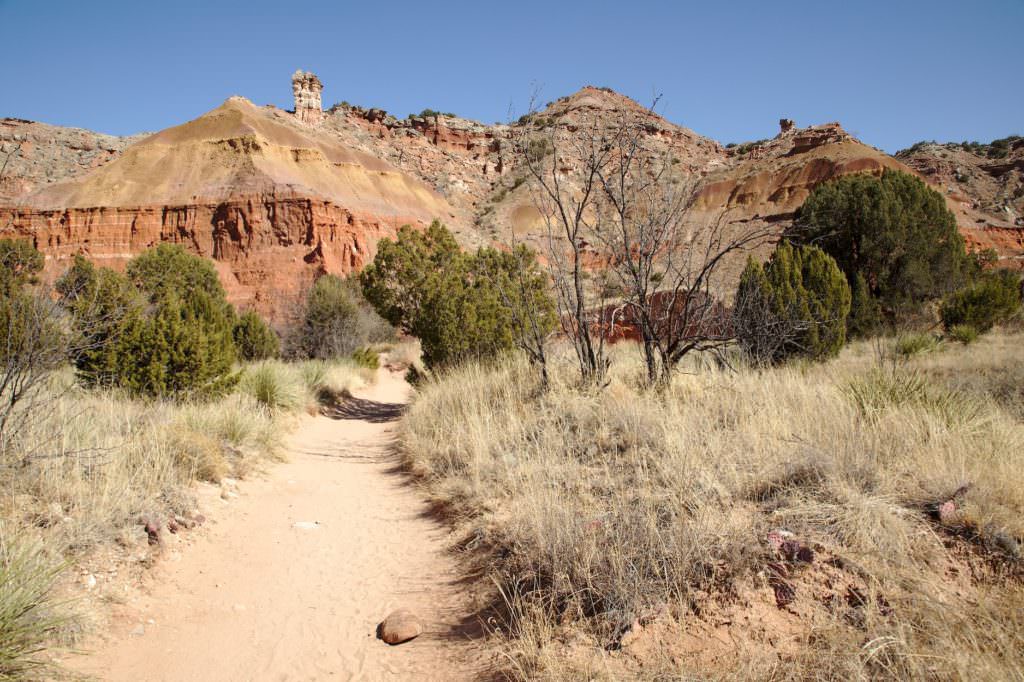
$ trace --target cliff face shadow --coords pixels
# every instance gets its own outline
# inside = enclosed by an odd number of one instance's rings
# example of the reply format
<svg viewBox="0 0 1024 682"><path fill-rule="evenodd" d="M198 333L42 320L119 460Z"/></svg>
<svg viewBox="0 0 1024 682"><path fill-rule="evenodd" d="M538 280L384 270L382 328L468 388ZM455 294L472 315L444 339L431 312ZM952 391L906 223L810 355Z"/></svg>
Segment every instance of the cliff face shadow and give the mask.
<svg viewBox="0 0 1024 682"><path fill-rule="evenodd" d="M405 403L393 403L381 402L349 396L345 396L321 408L322 414L333 419L342 420L359 420L374 423L386 423L398 420L403 414L406 408Z"/></svg>

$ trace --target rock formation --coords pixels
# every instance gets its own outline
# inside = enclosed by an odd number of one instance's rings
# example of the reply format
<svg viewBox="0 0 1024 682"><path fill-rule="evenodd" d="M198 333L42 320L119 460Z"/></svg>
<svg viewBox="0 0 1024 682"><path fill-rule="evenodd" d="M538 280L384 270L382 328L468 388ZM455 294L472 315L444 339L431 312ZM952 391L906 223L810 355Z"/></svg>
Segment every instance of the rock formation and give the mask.
<svg viewBox="0 0 1024 682"><path fill-rule="evenodd" d="M895 157L915 170L945 196L957 215L961 230L974 248L993 248L1003 256L1005 263L1024 268L1024 138L1009 141L1004 154L990 156L991 149L966 147L961 144L920 143L897 153Z"/></svg>
<svg viewBox="0 0 1024 682"><path fill-rule="evenodd" d="M291 77L294 100L294 111L297 118L304 123L315 125L320 123L323 117L321 94L323 87L318 77L314 73L297 70Z"/></svg>
<svg viewBox="0 0 1024 682"><path fill-rule="evenodd" d="M115 159L129 146L146 136L117 137L74 128L66 128L13 118L0 119L0 205L8 204L48 184L74 178L106 164Z"/></svg>
<svg viewBox="0 0 1024 682"><path fill-rule="evenodd" d="M46 255L46 270L52 277L64 270L76 253L83 253L100 264L120 268L132 256L163 241L182 243L195 253L214 259L230 300L281 321L286 318L297 299L320 271L344 275L358 270L373 257L378 239L394 235L402 224L425 225L437 217L448 221L454 212L443 199L417 179L370 155L348 148L332 137L321 135L283 111L257 107L243 98L231 98L217 109L189 123L157 133L127 148L120 157L87 174L68 181L47 185L24 198L19 206L0 208L0 222L5 235L26 236Z"/></svg>
<svg viewBox="0 0 1024 682"><path fill-rule="evenodd" d="M533 203L528 176L512 152L512 142L528 122L566 141L588 120L627 112L644 117L647 147L672 154L680 170L697 177L701 185L695 211L688 217L694 230L719 219L736 225L767 224L783 229L816 184L850 172L881 173L886 167L917 172L945 194L969 243L976 248L995 247L1008 264L1024 265L1023 144L1015 144L1003 159L972 158L944 147L923 147L895 158L856 140L836 123L800 128L782 118L778 137L728 148L651 113L633 100L603 88L588 87L553 102L527 120L493 126L449 115L399 119L382 110L341 105L322 112L319 79L300 70L293 78L295 114L233 98L196 120L147 137L120 138L8 119L0 122L0 146L12 158L0 182L0 234L28 236L46 254L48 274L60 273L76 253L84 253L101 264L121 267L131 256L164 240L181 243L214 260L231 301L283 321L311 281L321 272L344 274L356 271L372 259L378 239L392 235L402 224L425 225L435 218L445 221L465 247L507 242L513 230L518 241L541 249L544 231Z"/></svg>

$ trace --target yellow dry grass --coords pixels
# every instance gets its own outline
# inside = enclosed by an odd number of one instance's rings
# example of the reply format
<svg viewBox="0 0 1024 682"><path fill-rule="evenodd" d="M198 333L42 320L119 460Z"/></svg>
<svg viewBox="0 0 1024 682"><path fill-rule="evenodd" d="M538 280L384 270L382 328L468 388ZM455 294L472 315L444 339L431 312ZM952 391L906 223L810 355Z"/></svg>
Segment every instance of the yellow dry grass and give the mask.
<svg viewBox="0 0 1024 682"><path fill-rule="evenodd" d="M581 391L573 385L570 363L558 363L552 388L543 393L529 367L520 360L458 368L423 385L403 424L401 442L407 468L423 478L438 504L463 524L497 586L510 616L503 627L509 673L521 679L691 679L695 677L758 679L1019 679L1024 676L1024 591L1019 544L1024 535L1024 346L1021 335L992 334L972 346L945 345L930 353L906 358L895 352L893 341L855 344L830 364L730 371L692 364L662 394L643 391L636 351L620 345L612 383L602 391ZM814 551L814 562L786 561L767 541L768 533L779 528ZM966 484L942 523L934 515L935 506ZM779 585L794 592L790 603L777 599Z"/></svg>

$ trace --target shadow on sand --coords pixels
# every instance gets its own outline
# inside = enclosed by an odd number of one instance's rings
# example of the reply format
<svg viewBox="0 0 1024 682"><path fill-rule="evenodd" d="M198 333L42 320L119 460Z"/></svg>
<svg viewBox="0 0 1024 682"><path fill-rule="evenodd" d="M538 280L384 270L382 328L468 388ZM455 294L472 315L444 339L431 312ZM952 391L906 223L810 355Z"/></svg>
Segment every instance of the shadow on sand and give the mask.
<svg viewBox="0 0 1024 682"><path fill-rule="evenodd" d="M400 418L406 409L406 405L402 403L391 403L381 402L349 396L340 396L337 400L325 405L320 409L322 414L333 419L342 420L359 420L374 423L384 423L396 421Z"/></svg>

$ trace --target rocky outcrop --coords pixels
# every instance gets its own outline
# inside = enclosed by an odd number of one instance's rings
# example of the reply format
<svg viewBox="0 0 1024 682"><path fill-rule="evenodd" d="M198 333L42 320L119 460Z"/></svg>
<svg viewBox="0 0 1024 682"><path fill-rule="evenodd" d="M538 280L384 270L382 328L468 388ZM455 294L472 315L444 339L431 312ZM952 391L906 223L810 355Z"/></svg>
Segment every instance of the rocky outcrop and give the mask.
<svg viewBox="0 0 1024 682"><path fill-rule="evenodd" d="M244 308L253 308L276 321L288 320L299 298L320 273L346 275L358 271L375 256L377 240L395 235L402 224L424 225L422 217L394 215L384 216L355 212L320 198L292 195L261 194L220 201L180 205L80 208L45 210L26 208L0 210L0 224L6 225L5 235L29 238L46 257L45 273L54 277L66 269L75 255L81 252L96 263L122 270L131 257L162 242L180 243L194 253L213 259L230 301Z"/></svg>
<svg viewBox="0 0 1024 682"><path fill-rule="evenodd" d="M847 173L880 173L886 168L916 171L943 192L972 248L996 248L1008 262L1024 264L1022 173L1024 145L1016 144L1001 159L970 158L945 146L919 148L895 158L856 140L836 123L801 128L782 118L777 138L728 147L661 118L630 99L604 88L587 87L513 123L488 125L446 114L397 118L382 110L341 104L322 112L320 80L301 70L292 77L295 112L257 106L239 97L195 120L147 137L121 138L9 119L0 122L0 147L11 158L0 185L0 231L30 237L47 256L47 272L57 273L76 252L117 267L138 252L161 241L174 241L214 260L231 300L281 320L318 272L348 273L359 269L374 255L376 242L404 224L424 225L436 218L445 221L465 247L506 243L514 231L517 240L543 250L543 224L533 202L528 175L512 149L525 124L566 142L587 122L626 114L641 117L648 149L671 156L679 170L700 182L700 194L689 220L693 229L720 222L742 226L757 223L785 227L814 186Z"/></svg>
<svg viewBox="0 0 1024 682"><path fill-rule="evenodd" d="M296 117L304 123L312 125L320 124L323 116L321 96L323 85L317 76L313 73L297 70L292 76L292 82L294 101L294 112Z"/></svg>
<svg viewBox="0 0 1024 682"><path fill-rule="evenodd" d="M350 148L278 109L257 107L242 98L231 98L217 109L193 121L152 135L126 149L119 157L91 173L65 182L49 184L23 198L18 206L0 209L0 230L4 236L28 237L46 256L46 274L56 277L79 252L101 264L120 268L134 255L161 242L177 242L214 261L230 301L284 322L294 304L318 274L326 272L343 275L359 270L373 257L378 239L394 235L402 224L425 225L435 218L450 219L454 211L445 201L422 182L375 157Z"/></svg>
<svg viewBox="0 0 1024 682"><path fill-rule="evenodd" d="M1024 269L1024 140L1018 139L1008 144L1002 156L989 157L984 146L965 146L961 144L920 143L897 153L895 157L916 171L946 197L957 216L961 230L971 247L979 249L994 249L1000 254L1003 265Z"/></svg>
<svg viewBox="0 0 1024 682"><path fill-rule="evenodd" d="M142 139L146 136L117 137L74 128L67 128L13 118L0 119L0 205L12 203L49 184L73 179L117 159L128 146Z"/></svg>

